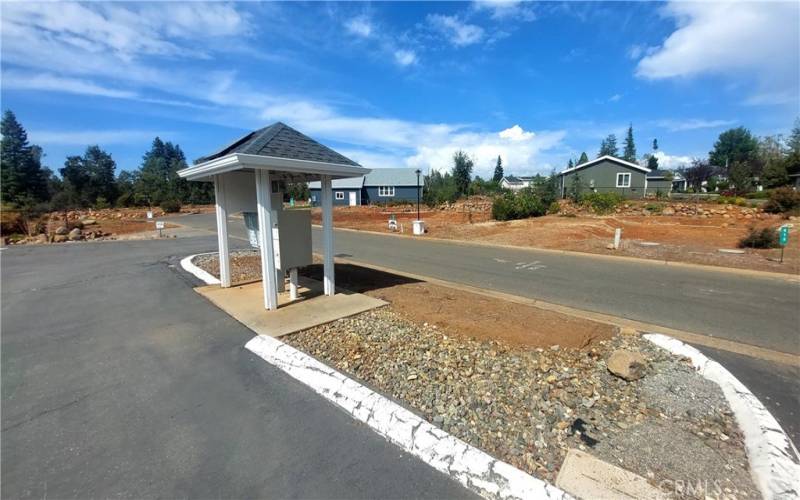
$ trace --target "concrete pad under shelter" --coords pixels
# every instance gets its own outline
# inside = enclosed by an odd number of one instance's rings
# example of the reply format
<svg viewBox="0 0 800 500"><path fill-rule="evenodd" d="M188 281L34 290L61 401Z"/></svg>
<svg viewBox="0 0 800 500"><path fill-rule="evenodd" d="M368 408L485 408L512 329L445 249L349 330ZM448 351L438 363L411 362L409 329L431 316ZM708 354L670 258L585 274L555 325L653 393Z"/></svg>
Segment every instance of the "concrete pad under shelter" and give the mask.
<svg viewBox="0 0 800 500"><path fill-rule="evenodd" d="M261 281L225 288L215 285L202 286L194 289L200 294L241 323L260 335L278 337L330 322L386 305L385 301L357 293L337 290L336 294L332 296L322 295L322 282L305 278L300 278L298 290L298 299L290 302L288 292L278 294L278 308L270 312L264 308L262 285Z"/></svg>
<svg viewBox="0 0 800 500"><path fill-rule="evenodd" d="M589 499L638 499L647 500L665 497L664 493L648 483L645 478L599 459L585 452L575 449L570 449L567 454L557 477L556 486L578 498Z"/></svg>

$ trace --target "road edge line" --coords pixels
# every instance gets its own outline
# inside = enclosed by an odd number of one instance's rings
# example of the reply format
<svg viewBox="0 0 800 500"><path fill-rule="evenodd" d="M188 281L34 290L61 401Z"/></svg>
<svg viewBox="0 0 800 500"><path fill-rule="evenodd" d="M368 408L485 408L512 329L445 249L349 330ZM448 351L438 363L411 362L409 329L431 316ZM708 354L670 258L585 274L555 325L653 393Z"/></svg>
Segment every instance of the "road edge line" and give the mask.
<svg viewBox="0 0 800 500"><path fill-rule="evenodd" d="M402 271L357 260L337 257L336 262L364 267L450 288L523 305L619 327L629 327L642 332L660 333L699 345L793 366L800 366L800 356L748 344L648 323L597 312L589 311L554 303L493 290Z"/></svg>
<svg viewBox="0 0 800 500"><path fill-rule="evenodd" d="M794 283L800 283L800 275L775 271L764 271L720 266L716 266L678 261L651 259L622 255L611 255L571 250L532 247L477 241L472 241L442 238L431 236L408 236L401 234L339 227L335 227L336 230L415 240L454 244L463 246L493 248L531 252L539 252L599 259L631 262L645 265L683 267L693 269L752 277L784 280ZM321 228L321 225L312 224L312 227Z"/></svg>
<svg viewBox="0 0 800 500"><path fill-rule="evenodd" d="M642 335L649 341L673 354L688 357L697 371L705 378L716 383L720 387L734 414L743 433L753 479L764 497L768 499L795 498L800 494L800 455L775 418L749 389L720 364L704 355L699 350L676 339L662 334L649 333Z"/></svg>
<svg viewBox="0 0 800 500"><path fill-rule="evenodd" d="M522 499L535 498L568 499L573 498L555 486L497 459L438 428L407 409L310 356L275 338L258 335L246 343L245 348L308 387L393 444L457 481L467 488L488 499Z"/></svg>
<svg viewBox="0 0 800 500"><path fill-rule="evenodd" d="M181 259L180 264L183 269L208 285L220 284L222 282L206 271L193 264L192 261L195 257L205 255L215 254L218 252L208 252L206 253L194 254Z"/></svg>

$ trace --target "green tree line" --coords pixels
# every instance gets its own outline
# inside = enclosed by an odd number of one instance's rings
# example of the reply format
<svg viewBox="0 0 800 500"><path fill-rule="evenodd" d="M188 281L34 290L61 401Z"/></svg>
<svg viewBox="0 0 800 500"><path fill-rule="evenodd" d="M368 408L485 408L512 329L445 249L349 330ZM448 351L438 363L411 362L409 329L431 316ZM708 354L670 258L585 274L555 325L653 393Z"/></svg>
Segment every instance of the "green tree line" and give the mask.
<svg viewBox="0 0 800 500"><path fill-rule="evenodd" d="M88 146L83 155L69 156L57 173L42 165L44 154L40 147L29 143L26 131L12 111L5 111L0 124L1 141L0 200L3 205L29 211L65 210L75 208L98 208L140 206L158 206L171 211L179 209L182 204L210 204L214 199L213 184L205 182L189 182L178 177L177 171L187 167L187 161L179 145L163 141L156 136L137 170L116 172L117 166L111 155L95 145Z"/></svg>

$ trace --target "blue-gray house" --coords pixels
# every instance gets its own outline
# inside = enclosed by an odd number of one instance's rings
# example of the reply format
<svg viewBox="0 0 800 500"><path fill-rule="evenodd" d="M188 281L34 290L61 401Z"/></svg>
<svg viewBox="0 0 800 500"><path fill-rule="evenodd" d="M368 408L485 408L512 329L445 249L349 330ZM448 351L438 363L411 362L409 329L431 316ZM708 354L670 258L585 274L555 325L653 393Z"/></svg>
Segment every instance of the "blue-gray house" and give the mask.
<svg viewBox="0 0 800 500"><path fill-rule="evenodd" d="M384 204L402 202L417 202L417 175L414 168L375 168L368 175L360 177L333 180L332 185L334 197L333 201L334 205L351 205ZM320 200L320 182L309 182L309 187L312 204L318 204ZM422 193L422 177L419 177L419 191L421 199Z"/></svg>

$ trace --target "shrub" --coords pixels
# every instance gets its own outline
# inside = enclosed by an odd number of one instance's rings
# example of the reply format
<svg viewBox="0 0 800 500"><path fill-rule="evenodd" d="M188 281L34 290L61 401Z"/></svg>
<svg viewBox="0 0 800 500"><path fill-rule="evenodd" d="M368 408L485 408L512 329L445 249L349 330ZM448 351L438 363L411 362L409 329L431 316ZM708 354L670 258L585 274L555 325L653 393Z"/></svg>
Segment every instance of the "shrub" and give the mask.
<svg viewBox="0 0 800 500"><path fill-rule="evenodd" d="M772 213L786 213L800 211L800 192L795 191L790 187L782 187L773 190L770 192L768 200L764 206L764 211Z"/></svg>
<svg viewBox="0 0 800 500"><path fill-rule="evenodd" d="M104 209L111 208L111 205L106 198L102 196L98 196L95 202L94 207L96 209Z"/></svg>
<svg viewBox="0 0 800 500"><path fill-rule="evenodd" d="M548 209L548 214L559 214L561 209L560 205L557 201L553 201L550 205Z"/></svg>
<svg viewBox="0 0 800 500"><path fill-rule="evenodd" d="M610 192L608 193L589 193L581 196L581 203L592 208L593 211L598 214L604 214L611 213L618 205L624 201L623 197L616 193Z"/></svg>
<svg viewBox="0 0 800 500"><path fill-rule="evenodd" d="M732 196L726 196L722 195L717 198L716 202L719 204L729 204L739 206L747 206L748 204L747 199L742 197Z"/></svg>
<svg viewBox="0 0 800 500"><path fill-rule="evenodd" d="M181 208L181 202L175 198L171 200L165 200L161 202L160 206L162 210L166 213L175 213L180 212Z"/></svg>
<svg viewBox="0 0 800 500"><path fill-rule="evenodd" d="M745 194L744 197L750 199L768 199L770 195L771 190L763 190L765 191L760 191L752 192Z"/></svg>
<svg viewBox="0 0 800 500"><path fill-rule="evenodd" d="M749 230L747 235L739 241L738 246L741 248L775 248L779 246L779 238L778 231L774 228L770 227L766 227L760 230L752 227Z"/></svg>
<svg viewBox="0 0 800 500"><path fill-rule="evenodd" d="M512 220L516 218L513 195L509 193L495 198L492 205L492 216L495 220L502 221Z"/></svg>
<svg viewBox="0 0 800 500"><path fill-rule="evenodd" d="M492 207L492 215L495 220L502 221L542 216L547 213L547 208L541 197L531 189L527 188L515 193L506 193L502 196L495 198Z"/></svg>
<svg viewBox="0 0 800 500"><path fill-rule="evenodd" d="M660 214L663 210L664 206L662 204L656 203L648 203L643 207L647 210L652 213L658 213Z"/></svg>

